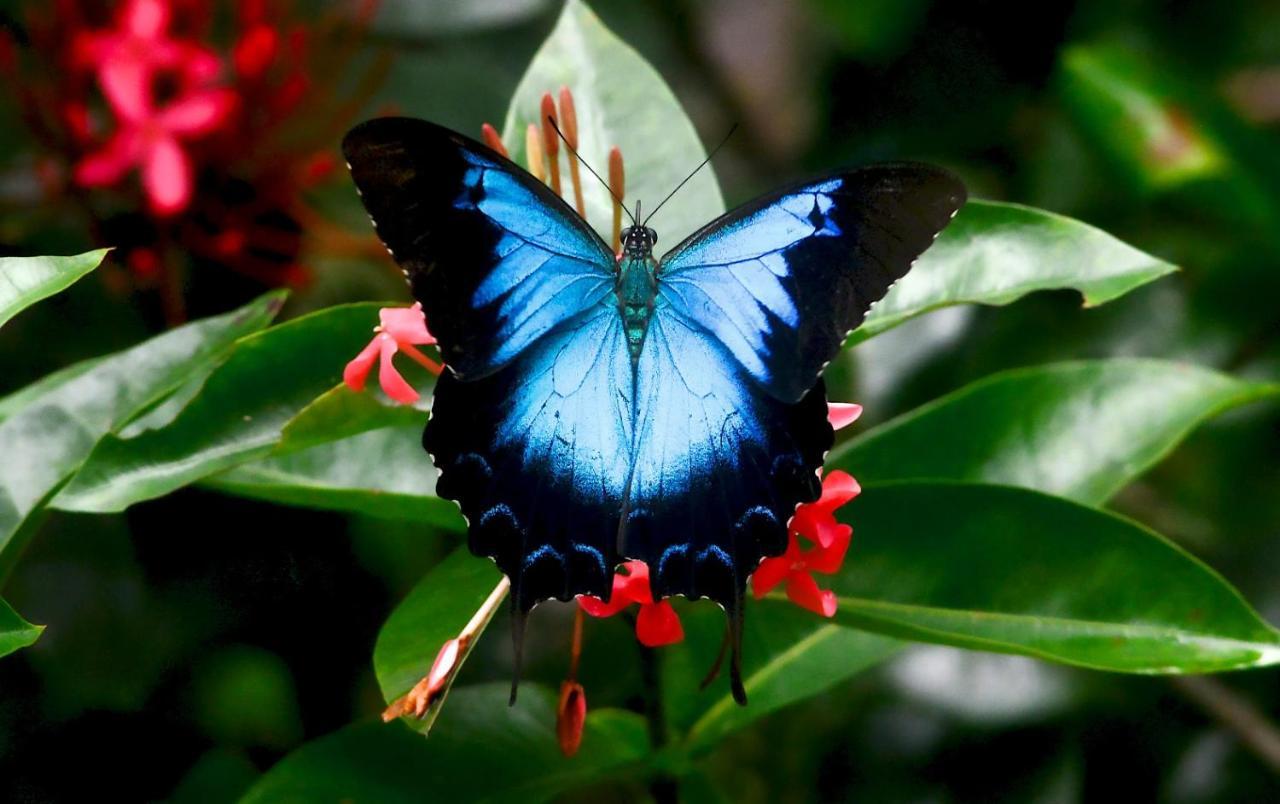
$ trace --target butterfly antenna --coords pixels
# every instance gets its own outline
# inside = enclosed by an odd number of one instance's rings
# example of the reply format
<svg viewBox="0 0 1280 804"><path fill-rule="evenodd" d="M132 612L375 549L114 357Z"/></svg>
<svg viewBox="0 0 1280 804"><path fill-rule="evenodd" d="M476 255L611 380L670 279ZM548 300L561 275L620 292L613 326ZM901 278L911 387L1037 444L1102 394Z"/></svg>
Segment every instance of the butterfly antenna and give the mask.
<svg viewBox="0 0 1280 804"><path fill-rule="evenodd" d="M625 206L622 200L615 195L611 187L580 155L560 130L554 118L548 115L547 122L559 137L569 151L601 184L615 201L632 220L633 225L637 224L636 219Z"/></svg>
<svg viewBox="0 0 1280 804"><path fill-rule="evenodd" d="M718 145L715 146L703 161L670 192L648 215L642 225L646 225L662 207L691 179L698 173L701 168L708 164L715 155L727 142L739 125L735 122L728 132Z"/></svg>

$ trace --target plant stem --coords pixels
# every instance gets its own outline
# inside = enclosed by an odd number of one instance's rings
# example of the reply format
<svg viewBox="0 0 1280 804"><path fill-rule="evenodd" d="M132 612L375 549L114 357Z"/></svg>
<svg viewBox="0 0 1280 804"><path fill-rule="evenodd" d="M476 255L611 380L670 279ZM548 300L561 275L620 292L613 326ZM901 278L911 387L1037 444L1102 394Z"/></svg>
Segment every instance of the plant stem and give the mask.
<svg viewBox="0 0 1280 804"><path fill-rule="evenodd" d="M1273 724L1248 700L1216 679L1205 676L1182 676L1171 679L1172 685L1190 700L1232 732L1245 748L1251 752L1274 772L1280 773L1280 730Z"/></svg>
<svg viewBox="0 0 1280 804"><path fill-rule="evenodd" d="M651 746L655 753L660 752L668 743L668 733L662 695L662 688L658 655L654 649L640 645L640 668L644 691L645 715L647 721ZM678 787L676 778L667 774L659 774L650 781L650 793L657 804L675 804L678 800Z"/></svg>

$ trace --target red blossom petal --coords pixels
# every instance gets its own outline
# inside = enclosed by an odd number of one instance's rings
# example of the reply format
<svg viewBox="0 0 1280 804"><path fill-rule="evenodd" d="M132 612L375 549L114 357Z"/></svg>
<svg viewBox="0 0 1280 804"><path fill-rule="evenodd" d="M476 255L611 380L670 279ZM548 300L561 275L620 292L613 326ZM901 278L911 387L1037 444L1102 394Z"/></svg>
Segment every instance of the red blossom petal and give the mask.
<svg viewBox="0 0 1280 804"><path fill-rule="evenodd" d="M822 487L822 495L817 504L827 511L833 511L837 508L849 502L861 493L861 489L856 479L844 471L837 470L829 473L823 478Z"/></svg>
<svg viewBox="0 0 1280 804"><path fill-rule="evenodd" d="M863 409L861 405L850 403L828 402L828 420L834 430L839 430L851 424L861 416Z"/></svg>
<svg viewBox="0 0 1280 804"><path fill-rule="evenodd" d="M562 683L557 711L556 733L559 746L564 756L571 757L576 754L580 746L587 712L587 707L584 688L579 683L567 680Z"/></svg>
<svg viewBox="0 0 1280 804"><path fill-rule="evenodd" d="M754 596L758 599L766 595L787 578L791 571L791 558L787 555L764 559L753 573L750 580ZM795 539L794 534L791 539Z"/></svg>
<svg viewBox="0 0 1280 804"><path fill-rule="evenodd" d="M826 574L833 574L839 571L844 561L851 542L852 528L848 525L836 525L833 529L831 541L827 544L809 551L803 555L804 565L810 570Z"/></svg>
<svg viewBox="0 0 1280 804"><path fill-rule="evenodd" d="M382 330L399 343L406 343L414 345L431 345L437 342L427 329L421 303L416 303L408 308L382 308L379 313Z"/></svg>
<svg viewBox="0 0 1280 804"><path fill-rule="evenodd" d="M178 100L159 112L156 119L163 128L173 134L182 135L193 135L206 133L215 129L227 119L236 101L235 95L229 91L211 91L190 94Z"/></svg>
<svg viewBox="0 0 1280 804"><path fill-rule="evenodd" d="M143 186L154 210L160 214L173 214L184 208L190 200L192 189L191 165L187 156L174 138L159 136L152 139L143 155Z"/></svg>
<svg viewBox="0 0 1280 804"><path fill-rule="evenodd" d="M825 617L833 617L837 609L837 601L833 592L820 590L816 582L809 574L798 572L790 576L787 585L786 594L791 601L804 608Z"/></svg>
<svg viewBox="0 0 1280 804"><path fill-rule="evenodd" d="M93 187L115 184L137 161L139 141L134 131L122 131L116 133L101 149L86 156L75 167L74 176L77 183L85 187Z"/></svg>
<svg viewBox="0 0 1280 804"><path fill-rule="evenodd" d="M684 637L683 629L677 614L669 601L663 600L655 604L641 606L636 623L636 634L640 642L647 647L657 647L681 641Z"/></svg>
<svg viewBox="0 0 1280 804"><path fill-rule="evenodd" d="M160 37L169 26L170 12L168 4L162 0L130 0L124 7L121 19L122 26L129 34L140 39L152 39Z"/></svg>
<svg viewBox="0 0 1280 804"><path fill-rule="evenodd" d="M236 71L239 75L249 78L256 78L266 71L275 57L279 46L279 33L267 24L257 24L247 31L234 46L233 59Z"/></svg>
<svg viewBox="0 0 1280 804"><path fill-rule="evenodd" d="M832 517L828 516L814 520L812 530L804 534L817 544L821 548L829 548L836 542L842 529L850 527L839 523Z"/></svg>
<svg viewBox="0 0 1280 804"><path fill-rule="evenodd" d="M649 570L645 562L637 560L623 562L623 567L626 571L625 575L620 573L615 576L614 595L621 595L630 601L644 605L653 604L654 600L650 588Z"/></svg>
<svg viewBox="0 0 1280 804"><path fill-rule="evenodd" d="M411 404L419 400L419 395L398 372L395 367L392 359L398 348L392 338L384 336L379 338L381 349L379 372L379 380L382 390L392 399L402 404Z"/></svg>
<svg viewBox="0 0 1280 804"><path fill-rule="evenodd" d="M447 641L438 653L428 674L428 697L432 698L440 692L456 667L461 648L460 639L454 638Z"/></svg>
<svg viewBox="0 0 1280 804"><path fill-rule="evenodd" d="M617 593L615 588L615 592L608 603L597 597L588 595L584 595L577 598L577 602L582 610L591 616L601 618L612 617L635 602L627 599Z"/></svg>
<svg viewBox="0 0 1280 804"><path fill-rule="evenodd" d="M149 65L139 60L125 56L117 56L109 60L99 68L98 76L103 92L114 114L123 122L136 124L144 122L152 116L151 73Z"/></svg>
<svg viewBox="0 0 1280 804"><path fill-rule="evenodd" d="M343 380L348 387L357 392L363 391L369 373L374 363L378 359L381 349L381 337L375 337L359 354L348 363L344 369Z"/></svg>
<svg viewBox="0 0 1280 804"><path fill-rule="evenodd" d="M184 44L176 48L172 58L165 61L179 68L187 81L196 86L204 85L218 77L222 69L222 60L214 51L198 45Z"/></svg>

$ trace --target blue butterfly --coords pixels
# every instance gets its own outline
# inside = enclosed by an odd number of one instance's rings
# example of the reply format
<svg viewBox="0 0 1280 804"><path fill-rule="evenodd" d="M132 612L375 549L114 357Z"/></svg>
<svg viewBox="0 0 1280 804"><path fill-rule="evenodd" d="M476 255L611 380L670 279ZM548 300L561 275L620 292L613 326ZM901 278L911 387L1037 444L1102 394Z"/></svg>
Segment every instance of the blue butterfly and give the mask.
<svg viewBox="0 0 1280 804"><path fill-rule="evenodd" d="M622 253L617 256L569 206L521 167L472 139L420 119L384 118L362 123L346 136L342 150L381 240L406 273L449 367L437 384L424 444L440 472L437 491L462 507L472 552L492 558L511 581L517 658L526 615L541 600L588 594L608 599L616 566L630 558L647 562L654 596L709 597L728 613L733 695L744 703L739 660L745 583L762 558L783 553L793 510L821 493L817 472L833 441L821 373L848 335L944 228L966 199L963 184L939 167L893 163L848 171L773 193L721 216L655 261L656 232L639 222L624 232Z"/></svg>

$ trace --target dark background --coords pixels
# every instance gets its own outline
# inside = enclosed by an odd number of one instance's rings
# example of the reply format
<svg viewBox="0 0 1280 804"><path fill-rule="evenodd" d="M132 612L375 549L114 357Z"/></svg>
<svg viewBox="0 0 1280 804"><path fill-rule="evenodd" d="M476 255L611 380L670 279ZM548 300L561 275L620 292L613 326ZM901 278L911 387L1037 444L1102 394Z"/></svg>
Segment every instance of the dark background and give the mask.
<svg viewBox="0 0 1280 804"><path fill-rule="evenodd" d="M771 0L748 3L596 2L598 13L663 73L708 143L741 123L716 165L730 205L791 179L845 164L900 157L932 160L961 172L974 195L1037 205L1088 221L1185 270L1097 310L1082 310L1074 293L1040 294L1009 308L956 310L923 319L858 349L858 394L870 421L879 421L996 370L1052 360L1121 355L1183 358L1242 375L1276 378L1280 358L1280 219L1256 216L1241 198L1280 195L1280 4L1273 2L1000 2ZM395 523L271 506L190 489L112 517L51 514L3 592L15 609L49 629L34 647L0 660L0 799L229 800L290 749L382 708L370 665L374 638L390 610L447 546L436 535ZM924 646L821 698L767 717L712 756L708 773L733 801L1070 801L1077 800L1258 801L1280 797L1278 772L1203 706L1202 689L1166 679L1115 676ZM1204 428L1113 505L1160 530L1221 571L1274 624L1280 613L1280 411L1263 406L1232 413ZM556 3L477 3L475 18L439 26L404 24L404 3L384 3L366 45L395 51L394 67L368 108L387 102L471 133L485 120L501 125L510 92L557 14ZM0 393L71 361L129 344L162 326L156 300L91 278L8 326L0 339ZM1124 148L1140 140L1122 117L1094 104L1073 79L1072 58L1081 50L1122 54L1133 66L1120 77L1212 144L1226 166L1211 178L1168 179ZM403 295L387 274L316 255L317 281L292 301L294 312L344 299ZM12 253L71 253L94 243L84 227L0 230L0 249ZM217 272L190 279L193 314L225 309L262 289L240 277ZM1280 717L1280 690L1274 670L1218 678L1268 721ZM20 171L29 136L14 115L0 122L8 176ZM564 666L561 642L533 656L532 675L557 684ZM464 678L505 677L501 657L480 652ZM635 670L623 667L598 699L626 701ZM23 5L8 3L6 24L21 28Z"/></svg>

